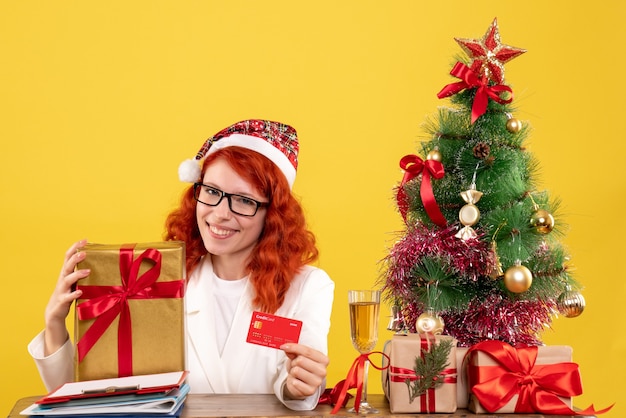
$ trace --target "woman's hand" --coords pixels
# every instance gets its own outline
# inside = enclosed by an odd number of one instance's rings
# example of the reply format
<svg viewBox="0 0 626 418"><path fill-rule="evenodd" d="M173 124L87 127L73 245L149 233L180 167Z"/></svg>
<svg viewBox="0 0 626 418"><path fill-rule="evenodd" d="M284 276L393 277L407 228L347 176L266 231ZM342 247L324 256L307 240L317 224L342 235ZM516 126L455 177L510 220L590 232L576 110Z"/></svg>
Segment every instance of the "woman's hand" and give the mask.
<svg viewBox="0 0 626 418"><path fill-rule="evenodd" d="M57 351L67 340L69 336L65 323L66 318L69 313L72 303L82 295L82 291L78 290L74 290L77 281L88 276L90 272L89 270L76 270L76 265L85 258L85 252L78 252L86 243L86 239L75 243L67 250L62 268L54 290L45 309L44 354L47 356Z"/></svg>
<svg viewBox="0 0 626 418"><path fill-rule="evenodd" d="M286 343L279 348L286 352L288 358L287 363L288 375L284 389L286 397L290 399L303 399L314 394L323 383L326 376L329 359L325 354L308 346L294 343Z"/></svg>

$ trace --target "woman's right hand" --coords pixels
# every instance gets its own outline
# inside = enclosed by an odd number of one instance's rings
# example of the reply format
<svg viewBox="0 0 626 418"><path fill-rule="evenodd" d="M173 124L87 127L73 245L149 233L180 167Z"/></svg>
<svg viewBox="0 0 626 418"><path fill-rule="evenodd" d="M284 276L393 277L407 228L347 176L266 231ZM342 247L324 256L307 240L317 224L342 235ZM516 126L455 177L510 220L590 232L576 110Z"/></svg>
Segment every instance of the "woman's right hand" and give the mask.
<svg viewBox="0 0 626 418"><path fill-rule="evenodd" d="M78 270L76 268L77 263L85 259L86 253L79 250L86 245L87 240L82 240L73 244L66 252L63 266L54 290L45 309L44 354L47 356L54 353L65 344L69 337L65 324L66 317L69 313L72 303L82 295L82 291L78 290L74 290L77 281L88 276L90 271L86 269Z"/></svg>

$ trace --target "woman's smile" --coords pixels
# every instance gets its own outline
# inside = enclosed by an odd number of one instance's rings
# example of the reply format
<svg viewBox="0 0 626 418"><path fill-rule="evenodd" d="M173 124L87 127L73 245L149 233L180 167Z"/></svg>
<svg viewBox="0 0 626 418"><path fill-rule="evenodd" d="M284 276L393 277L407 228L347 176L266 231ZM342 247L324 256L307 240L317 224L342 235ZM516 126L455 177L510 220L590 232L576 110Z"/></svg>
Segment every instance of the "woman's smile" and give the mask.
<svg viewBox="0 0 626 418"><path fill-rule="evenodd" d="M229 229L209 224L209 229L213 234L219 236L217 237L225 238L230 236L236 233L238 231L229 228Z"/></svg>

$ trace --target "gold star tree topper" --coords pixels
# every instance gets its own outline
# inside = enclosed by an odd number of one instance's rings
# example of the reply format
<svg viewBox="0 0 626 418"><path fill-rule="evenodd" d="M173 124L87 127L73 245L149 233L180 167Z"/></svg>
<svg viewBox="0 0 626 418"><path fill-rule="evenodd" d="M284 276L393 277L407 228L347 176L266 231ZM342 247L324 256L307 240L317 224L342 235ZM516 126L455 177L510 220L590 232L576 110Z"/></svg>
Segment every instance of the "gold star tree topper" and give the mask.
<svg viewBox="0 0 626 418"><path fill-rule="evenodd" d="M524 49L518 48L507 45L501 43L499 31L496 18L495 18L485 34L481 39L474 39L454 38L457 42L473 61L474 65L477 61L480 65L480 73L496 83L501 85L504 81L504 64L527 51Z"/></svg>

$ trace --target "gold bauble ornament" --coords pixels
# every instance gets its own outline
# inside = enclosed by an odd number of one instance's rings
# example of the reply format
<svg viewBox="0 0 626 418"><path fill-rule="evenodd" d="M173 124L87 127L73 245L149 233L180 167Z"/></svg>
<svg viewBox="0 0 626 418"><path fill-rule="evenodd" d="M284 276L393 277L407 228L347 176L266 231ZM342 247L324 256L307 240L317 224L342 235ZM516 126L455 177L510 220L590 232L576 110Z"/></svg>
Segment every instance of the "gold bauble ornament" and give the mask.
<svg viewBox="0 0 626 418"><path fill-rule="evenodd" d="M568 285L566 289L558 298L557 301L557 307L560 313L564 316L568 318L573 318L579 316L583 311L585 307L585 300L582 294L577 291L572 290Z"/></svg>
<svg viewBox="0 0 626 418"><path fill-rule="evenodd" d="M531 216L530 221L530 225L538 232L542 234L547 234L551 232L554 226L555 222L554 217L548 211L541 209L537 209Z"/></svg>
<svg viewBox="0 0 626 418"><path fill-rule="evenodd" d="M516 293L522 293L526 291L531 287L532 283L532 272L528 268L524 266L519 263L514 264L516 265L510 267L505 271L503 280L506 288L511 292Z"/></svg>
<svg viewBox="0 0 626 418"><path fill-rule="evenodd" d="M427 154L427 160L431 160L441 162L442 158L442 155L438 148L435 148Z"/></svg>
<svg viewBox="0 0 626 418"><path fill-rule="evenodd" d="M437 335L442 334L444 329L444 322L442 318L431 309L428 309L419 316L416 321L416 331L419 333L429 333Z"/></svg>
<svg viewBox="0 0 626 418"><path fill-rule="evenodd" d="M512 133L516 133L520 131L522 127L522 122L519 120L515 118L512 117L507 120L506 127L507 130Z"/></svg>

